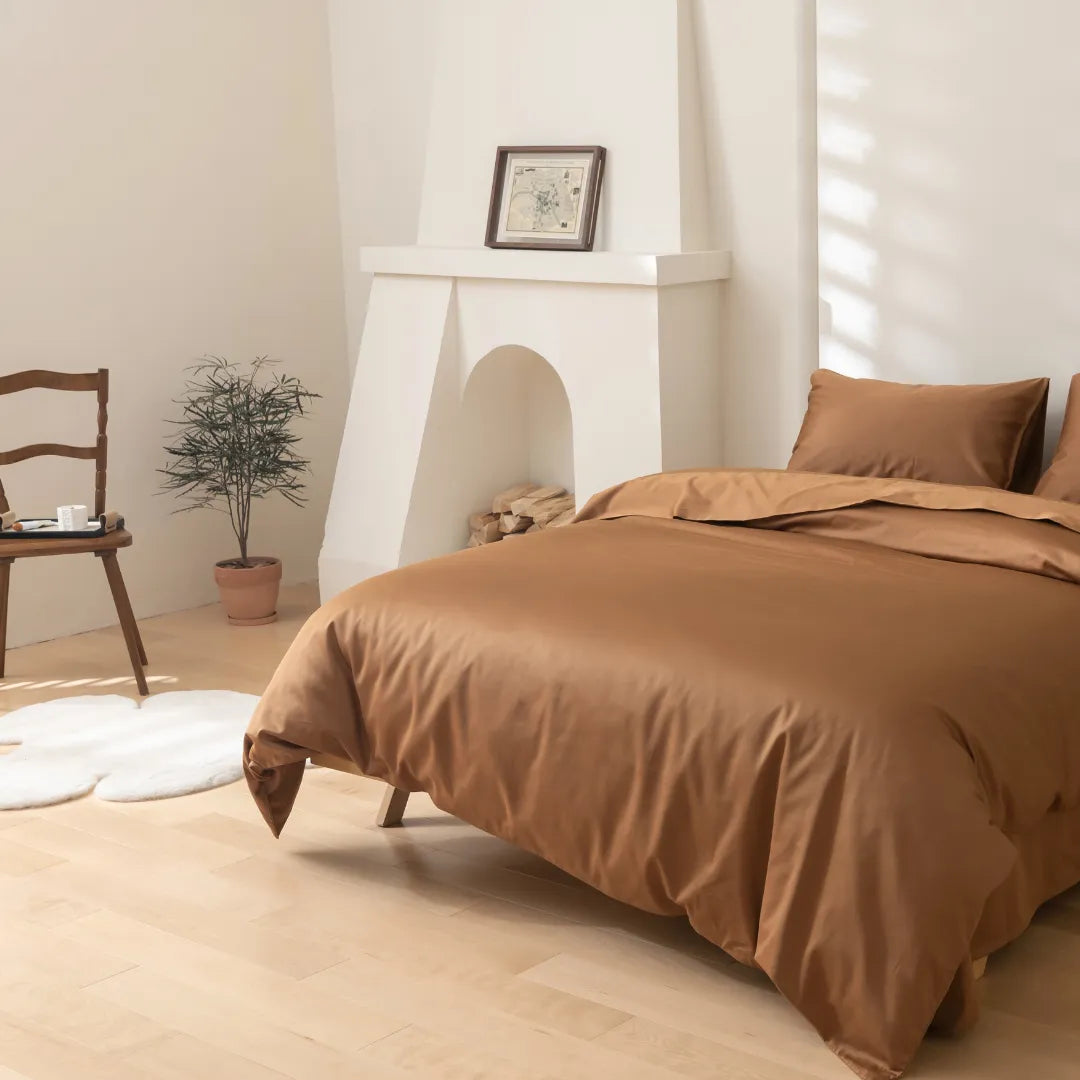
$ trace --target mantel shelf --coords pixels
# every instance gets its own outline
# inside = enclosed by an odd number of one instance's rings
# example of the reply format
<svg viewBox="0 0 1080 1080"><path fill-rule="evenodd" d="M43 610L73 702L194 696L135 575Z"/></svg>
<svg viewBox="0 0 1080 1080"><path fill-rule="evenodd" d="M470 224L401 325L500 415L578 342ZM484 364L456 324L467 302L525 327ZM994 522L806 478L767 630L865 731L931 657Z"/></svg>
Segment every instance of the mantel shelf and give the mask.
<svg viewBox="0 0 1080 1080"><path fill-rule="evenodd" d="M373 274L488 279L660 287L728 279L730 275L730 251L713 251L657 254L647 253L546 251L509 249L394 246L390 247L366 247L361 250L361 270Z"/></svg>

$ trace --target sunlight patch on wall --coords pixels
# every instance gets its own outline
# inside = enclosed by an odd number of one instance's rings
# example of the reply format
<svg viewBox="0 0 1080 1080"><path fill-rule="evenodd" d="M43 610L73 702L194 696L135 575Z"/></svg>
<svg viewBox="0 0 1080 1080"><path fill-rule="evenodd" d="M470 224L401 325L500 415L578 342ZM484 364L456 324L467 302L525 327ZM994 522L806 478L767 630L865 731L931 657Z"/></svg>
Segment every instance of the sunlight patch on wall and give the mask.
<svg viewBox="0 0 1080 1080"><path fill-rule="evenodd" d="M825 280L821 288L821 295L831 309L831 332L851 342L855 342L872 350L878 345L879 325L877 306L868 299Z"/></svg>
<svg viewBox="0 0 1080 1080"><path fill-rule="evenodd" d="M844 67L826 56L819 54L818 89L820 95L842 101L853 102L858 101L870 84L869 77Z"/></svg>
<svg viewBox="0 0 1080 1080"><path fill-rule="evenodd" d="M823 115L819 118L819 151L821 155L852 164L864 165L875 146L876 140L872 134L857 126L833 116Z"/></svg>
<svg viewBox="0 0 1080 1080"><path fill-rule="evenodd" d="M846 8L837 3L831 3L827 5L819 5L817 28L819 37L843 40L857 38L867 29L867 17L850 6Z"/></svg>
<svg viewBox="0 0 1080 1080"><path fill-rule="evenodd" d="M823 273L829 277L838 277L869 288L875 284L879 258L878 252L866 243L823 224L820 233L819 259Z"/></svg>
<svg viewBox="0 0 1080 1080"><path fill-rule="evenodd" d="M850 224L868 228L878 207L878 195L867 187L843 177L823 171L820 177L819 196L819 207L821 214Z"/></svg>

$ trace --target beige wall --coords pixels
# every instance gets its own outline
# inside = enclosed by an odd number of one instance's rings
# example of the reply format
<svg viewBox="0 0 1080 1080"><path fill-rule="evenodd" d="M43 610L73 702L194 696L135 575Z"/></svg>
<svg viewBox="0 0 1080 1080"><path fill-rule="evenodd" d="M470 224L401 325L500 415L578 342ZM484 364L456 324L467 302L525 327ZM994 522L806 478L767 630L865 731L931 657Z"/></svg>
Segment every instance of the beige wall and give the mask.
<svg viewBox="0 0 1080 1080"><path fill-rule="evenodd" d="M136 611L142 617L212 599L211 563L231 553L233 540L223 515L172 515L172 496L156 494L170 399L181 390L184 367L206 351L243 359L262 352L276 356L323 397L303 447L314 462L311 505L302 511L272 500L256 507L252 547L283 556L288 580L313 579L343 415L347 370L326 7L322 0L93 0L5 0L0 5L0 97L4 116L0 178L0 370L111 368L109 503L126 514L137 545L121 558ZM114 622L104 576L91 556L19 562L14 567L10 642L19 643ZM46 438L82 442L92 437L94 410L90 400L34 392L18 405L0 401L0 447ZM54 460L4 469L13 507L24 514L42 513L62 502L92 500L92 471L82 464Z"/></svg>

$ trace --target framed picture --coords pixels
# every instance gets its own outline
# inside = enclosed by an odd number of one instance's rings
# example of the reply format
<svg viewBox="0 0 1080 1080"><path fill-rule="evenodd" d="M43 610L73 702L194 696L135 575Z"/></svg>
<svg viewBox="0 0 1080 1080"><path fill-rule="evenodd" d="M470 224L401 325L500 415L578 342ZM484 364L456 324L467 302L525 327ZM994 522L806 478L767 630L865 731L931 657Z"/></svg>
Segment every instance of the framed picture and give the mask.
<svg viewBox="0 0 1080 1080"><path fill-rule="evenodd" d="M499 146L497 151L485 242L488 247L592 251L606 150L598 146Z"/></svg>

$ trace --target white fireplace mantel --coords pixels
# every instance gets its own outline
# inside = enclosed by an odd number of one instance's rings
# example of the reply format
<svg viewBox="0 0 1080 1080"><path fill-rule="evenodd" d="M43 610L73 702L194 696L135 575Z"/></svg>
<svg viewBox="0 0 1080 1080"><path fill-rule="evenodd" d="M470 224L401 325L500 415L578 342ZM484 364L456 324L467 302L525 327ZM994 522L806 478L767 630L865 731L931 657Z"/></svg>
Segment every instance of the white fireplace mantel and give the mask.
<svg viewBox="0 0 1080 1080"><path fill-rule="evenodd" d="M420 246L364 249L361 263L374 279L320 559L320 583L324 599L373 574L462 547L467 539L466 518L509 484L525 480L573 486L579 506L593 493L629 477L662 470L721 464L722 452L723 283L731 263L725 251L666 254L590 253ZM543 389L555 382L558 403Z"/></svg>
<svg viewBox="0 0 1080 1080"><path fill-rule="evenodd" d="M730 252L721 250L674 253L589 252L419 246L363 247L360 260L361 270L374 274L491 279L661 287L728 279L731 263Z"/></svg>

